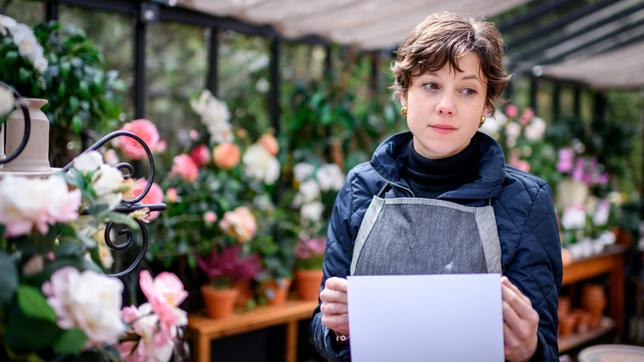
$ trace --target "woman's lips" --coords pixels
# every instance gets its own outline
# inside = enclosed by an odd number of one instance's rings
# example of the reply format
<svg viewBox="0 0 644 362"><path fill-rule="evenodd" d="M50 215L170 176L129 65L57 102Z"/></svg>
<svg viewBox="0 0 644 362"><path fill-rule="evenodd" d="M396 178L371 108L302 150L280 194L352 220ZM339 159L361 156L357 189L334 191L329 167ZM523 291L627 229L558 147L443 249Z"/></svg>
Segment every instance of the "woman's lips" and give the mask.
<svg viewBox="0 0 644 362"><path fill-rule="evenodd" d="M438 124L428 126L435 132L441 134L448 134L456 130L456 128L452 126L448 125Z"/></svg>

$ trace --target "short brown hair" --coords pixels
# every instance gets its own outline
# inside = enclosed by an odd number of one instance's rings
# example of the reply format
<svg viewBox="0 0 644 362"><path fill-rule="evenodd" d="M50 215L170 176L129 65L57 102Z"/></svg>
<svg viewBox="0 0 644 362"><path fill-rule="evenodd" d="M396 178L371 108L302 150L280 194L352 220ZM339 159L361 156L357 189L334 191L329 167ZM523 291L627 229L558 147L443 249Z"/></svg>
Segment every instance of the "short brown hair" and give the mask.
<svg viewBox="0 0 644 362"><path fill-rule="evenodd" d="M398 48L396 59L391 68L395 78L394 84L390 87L394 90L394 97L398 99L402 93L406 92L411 83L411 78L429 71L439 71L448 61L452 68L462 72L458 65L458 58L471 51L478 55L481 63L481 70L487 79L486 108L494 111L494 101L499 97L510 78L503 66L503 41L500 33L492 23L472 18L467 18L457 14L445 12L430 15L417 25L403 45Z"/></svg>

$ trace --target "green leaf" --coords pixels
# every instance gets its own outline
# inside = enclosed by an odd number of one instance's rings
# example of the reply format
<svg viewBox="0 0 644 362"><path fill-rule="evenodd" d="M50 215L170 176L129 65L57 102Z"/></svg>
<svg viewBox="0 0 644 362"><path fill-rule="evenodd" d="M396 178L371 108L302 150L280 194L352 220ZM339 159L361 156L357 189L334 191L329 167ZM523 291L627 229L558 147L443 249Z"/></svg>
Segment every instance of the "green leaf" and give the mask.
<svg viewBox="0 0 644 362"><path fill-rule="evenodd" d="M79 329L71 329L65 331L56 342L53 347L54 347L54 352L60 354L74 354L78 353L82 351L87 340L87 337L83 331Z"/></svg>
<svg viewBox="0 0 644 362"><path fill-rule="evenodd" d="M82 120L80 116L76 114L72 118L71 127L74 132L78 134L81 131L82 127Z"/></svg>
<svg viewBox="0 0 644 362"><path fill-rule="evenodd" d="M17 301L20 308L25 315L33 318L51 322L56 322L56 316L52 308L48 304L43 295L36 289L30 286L22 285L18 287L17 296Z"/></svg>
<svg viewBox="0 0 644 362"><path fill-rule="evenodd" d="M18 284L18 276L15 265L9 256L5 252L0 252L0 302L4 304L11 300L15 292L16 288Z"/></svg>
<svg viewBox="0 0 644 362"><path fill-rule="evenodd" d="M4 331L5 343L14 350L35 351L51 346L58 338L62 331L55 323L41 319L30 318L22 312L21 308L15 305L11 305L8 314L8 319Z"/></svg>
<svg viewBox="0 0 644 362"><path fill-rule="evenodd" d="M138 225L136 221L131 217L130 216L115 212L111 212L108 214L108 218L115 223L119 224L123 224L126 225L131 228L136 229L138 228Z"/></svg>

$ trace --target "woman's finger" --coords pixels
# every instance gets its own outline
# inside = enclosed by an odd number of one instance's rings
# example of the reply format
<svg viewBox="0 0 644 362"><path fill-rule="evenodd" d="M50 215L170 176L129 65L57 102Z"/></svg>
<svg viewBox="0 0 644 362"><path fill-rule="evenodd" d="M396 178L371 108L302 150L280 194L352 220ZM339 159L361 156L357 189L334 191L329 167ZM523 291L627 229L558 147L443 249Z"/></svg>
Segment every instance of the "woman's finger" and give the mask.
<svg viewBox="0 0 644 362"><path fill-rule="evenodd" d="M348 312L348 306L347 304L339 303L327 303L323 302L320 307L322 312L326 314L347 314Z"/></svg>

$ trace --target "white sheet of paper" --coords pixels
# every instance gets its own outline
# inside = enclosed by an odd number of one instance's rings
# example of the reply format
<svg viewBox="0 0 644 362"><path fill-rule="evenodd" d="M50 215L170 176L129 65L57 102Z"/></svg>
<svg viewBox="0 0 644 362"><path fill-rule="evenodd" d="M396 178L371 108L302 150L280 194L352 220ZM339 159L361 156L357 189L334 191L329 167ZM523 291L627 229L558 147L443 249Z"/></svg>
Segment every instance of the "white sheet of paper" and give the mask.
<svg viewBox="0 0 644 362"><path fill-rule="evenodd" d="M504 361L500 274L460 274L456 275L352 276L348 276L348 298L351 356L352 362L398 361L412 362L416 361L469 362L473 361L500 362Z"/></svg>

